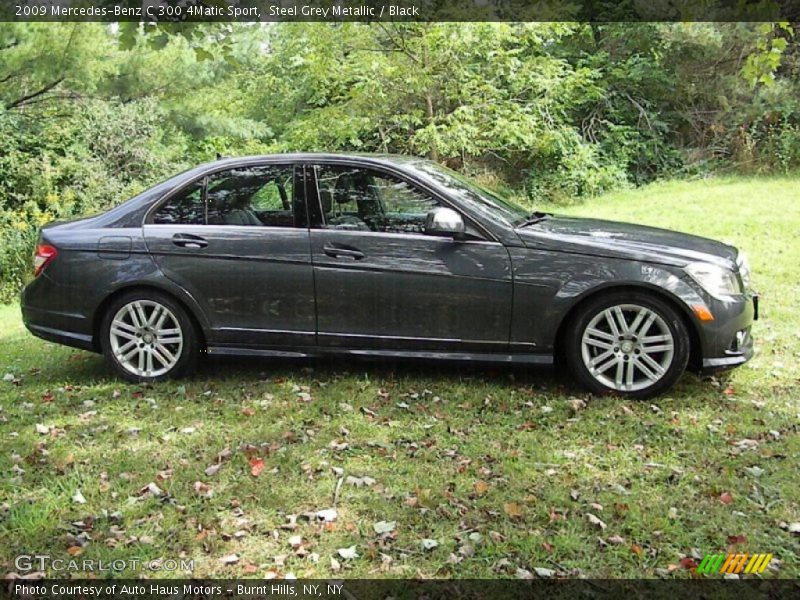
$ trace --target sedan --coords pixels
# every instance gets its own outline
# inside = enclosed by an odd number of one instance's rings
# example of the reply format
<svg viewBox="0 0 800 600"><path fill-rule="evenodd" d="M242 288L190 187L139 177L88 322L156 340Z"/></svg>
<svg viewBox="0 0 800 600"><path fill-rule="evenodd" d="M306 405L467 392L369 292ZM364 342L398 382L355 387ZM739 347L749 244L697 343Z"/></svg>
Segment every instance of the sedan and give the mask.
<svg viewBox="0 0 800 600"><path fill-rule="evenodd" d="M750 289L748 264L742 252L721 242L662 229L524 210L441 165L417 158L376 155L295 154L222 159L184 172L99 215L43 227L34 258L34 277L22 293L23 320L34 336L103 354L117 374L133 382L151 382L189 373L203 354L290 357L333 355L435 359L549 365L561 360L579 383L591 391L645 399L668 390L687 369L709 372L741 365L753 356L751 329L758 312L758 298Z"/></svg>

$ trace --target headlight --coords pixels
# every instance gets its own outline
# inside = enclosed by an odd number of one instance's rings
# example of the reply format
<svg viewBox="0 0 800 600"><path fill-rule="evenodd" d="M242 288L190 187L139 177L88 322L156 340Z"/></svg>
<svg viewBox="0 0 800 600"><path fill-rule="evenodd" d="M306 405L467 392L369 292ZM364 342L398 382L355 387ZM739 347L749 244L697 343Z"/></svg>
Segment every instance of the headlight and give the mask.
<svg viewBox="0 0 800 600"><path fill-rule="evenodd" d="M686 272L709 294L714 297L723 300L727 300L730 296L741 294L743 291L736 275L733 271L710 263L701 262L697 262L689 265L685 268Z"/></svg>
<svg viewBox="0 0 800 600"><path fill-rule="evenodd" d="M742 251L740 251L737 258L737 264L740 276L744 285L744 289L749 289L751 282L751 272L748 258L746 254Z"/></svg>

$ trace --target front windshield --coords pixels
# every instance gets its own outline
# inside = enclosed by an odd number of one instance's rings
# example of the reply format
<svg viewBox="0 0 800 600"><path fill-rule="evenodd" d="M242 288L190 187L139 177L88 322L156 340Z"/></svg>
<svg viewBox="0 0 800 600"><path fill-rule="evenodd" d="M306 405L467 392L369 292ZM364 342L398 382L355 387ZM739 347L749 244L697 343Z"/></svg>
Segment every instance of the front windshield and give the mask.
<svg viewBox="0 0 800 600"><path fill-rule="evenodd" d="M450 169L429 161L414 162L414 167L434 180L451 194L474 210L490 218L496 219L500 218L510 226L514 227L528 220L528 214L525 210Z"/></svg>

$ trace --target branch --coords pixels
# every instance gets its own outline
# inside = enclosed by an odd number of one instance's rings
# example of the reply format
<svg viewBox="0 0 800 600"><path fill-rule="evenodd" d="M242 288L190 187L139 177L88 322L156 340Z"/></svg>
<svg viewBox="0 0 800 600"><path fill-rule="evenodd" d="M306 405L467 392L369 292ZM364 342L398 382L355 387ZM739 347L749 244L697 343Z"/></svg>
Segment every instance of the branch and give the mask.
<svg viewBox="0 0 800 600"><path fill-rule="evenodd" d="M19 107L23 105L29 101L46 93L53 89L64 81L64 77L61 77L48 84L36 91L26 95L6 105L6 109L11 109Z"/></svg>

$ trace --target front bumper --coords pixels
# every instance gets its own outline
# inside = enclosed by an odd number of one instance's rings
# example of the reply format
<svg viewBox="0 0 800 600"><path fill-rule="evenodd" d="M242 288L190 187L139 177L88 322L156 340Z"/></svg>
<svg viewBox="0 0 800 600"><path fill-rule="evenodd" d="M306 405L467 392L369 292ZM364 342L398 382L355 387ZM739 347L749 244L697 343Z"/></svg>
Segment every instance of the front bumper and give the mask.
<svg viewBox="0 0 800 600"><path fill-rule="evenodd" d="M755 353L752 327L759 315L759 298L757 294L751 293L746 295L740 300L732 302L715 301L710 308L715 317L712 323L703 324L701 331L703 346L703 355L701 373L708 374L728 370L744 364L752 358Z"/></svg>

